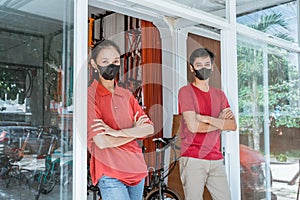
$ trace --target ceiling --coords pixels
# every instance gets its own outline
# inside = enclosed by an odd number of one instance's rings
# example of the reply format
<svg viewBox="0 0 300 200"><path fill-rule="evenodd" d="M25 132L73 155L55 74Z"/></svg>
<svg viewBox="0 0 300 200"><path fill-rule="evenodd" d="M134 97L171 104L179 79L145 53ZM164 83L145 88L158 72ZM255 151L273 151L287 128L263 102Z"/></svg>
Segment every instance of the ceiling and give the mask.
<svg viewBox="0 0 300 200"><path fill-rule="evenodd" d="M25 31L30 33L34 33L38 35L44 35L62 30L63 22L72 22L73 18L73 4L71 5L68 0L47 0L49 1L41 0L0 0L0 29L10 29L18 31ZM205 11L218 16L223 17L225 16L225 0L165 0L161 2L167 2L183 7ZM159 11L152 7L153 8L148 7L148 4L141 4L139 0L109 0L107 4L119 5L120 9L131 8L132 13L145 13L149 16L152 14L157 14L165 16L177 17L175 12L171 14L166 11ZM294 1L292 0L236 0L237 7L236 7L238 15L244 15L244 14L270 7L284 3ZM89 6L89 13L96 13L94 14L104 13L104 10L100 9L101 4L97 4L100 5L95 7ZM91 0L88 2L97 2L97 0ZM65 16L67 12L70 16ZM151 1L146 1L150 3L151 5Z"/></svg>
<svg viewBox="0 0 300 200"><path fill-rule="evenodd" d="M43 52L39 48L41 40L38 38L45 38L45 36L54 35L61 33L66 25L73 24L73 7L72 0L0 0L0 62L9 62L17 59L13 57L17 50L22 53L28 48L28 57L33 58L33 56L38 57L42 57L36 52ZM92 14L97 15L104 14L108 11L112 11L130 15L147 20L153 21L157 18L166 17L171 17L183 20L181 25L196 26L205 26L196 20L192 20L188 17L180 17L176 16L177 12L187 12L191 9L201 12L205 10L209 14L216 15L223 18L225 14L225 0L135 0L89 0L89 17ZM293 1L295 0L236 0L237 5L236 9L239 16L241 16L265 8L269 8L281 4ZM31 63L25 63L24 58L20 57L18 63L33 64ZM34 60L38 63L32 63L38 66L42 63L37 59ZM166 5L172 7L172 9L167 9ZM162 8L162 4L164 4L166 8ZM2 60L7 57L9 60ZM142 18L147 15L148 18ZM193 15L185 15L190 17ZM118 8L114 10L111 8Z"/></svg>
<svg viewBox="0 0 300 200"><path fill-rule="evenodd" d="M225 12L226 0L166 0L168 1L177 3L183 5L188 6L188 7L200 10L205 11L218 16L224 17ZM293 1L295 0L236 0L236 11L238 15L243 15L247 13L250 13L257 10L261 10L265 8L269 8L278 5L289 2Z"/></svg>
<svg viewBox="0 0 300 200"><path fill-rule="evenodd" d="M73 16L66 16L63 14L68 13L72 15L73 11L67 12L66 7L71 6L63 3L65 1L57 0L46 1L42 0L0 0L0 29L16 31L17 32L25 32L30 34L41 35L46 35L57 32L57 31L61 31L64 19L66 19L65 21L72 21L68 19L73 19ZM73 8L73 6L70 7Z"/></svg>

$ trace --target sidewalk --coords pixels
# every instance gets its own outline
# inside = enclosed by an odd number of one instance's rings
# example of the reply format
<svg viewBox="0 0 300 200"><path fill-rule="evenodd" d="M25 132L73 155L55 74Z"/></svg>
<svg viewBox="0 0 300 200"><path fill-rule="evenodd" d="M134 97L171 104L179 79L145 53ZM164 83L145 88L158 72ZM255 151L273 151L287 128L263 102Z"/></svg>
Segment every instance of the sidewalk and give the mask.
<svg viewBox="0 0 300 200"><path fill-rule="evenodd" d="M19 185L17 181L16 180L14 184L12 183L6 188L3 180L0 180L0 199L3 200L31 200L35 199L32 193L29 189L27 185ZM39 200L72 200L72 186L70 185L65 186L61 187L62 189L60 190L60 185L56 185L53 190L48 194L41 194Z"/></svg>
<svg viewBox="0 0 300 200"><path fill-rule="evenodd" d="M26 185L19 185L15 179L15 182L10 184L8 188L5 188L4 182L0 178L0 200L30 200L34 199L31 193ZM290 181L300 168L298 163L287 164L277 163L278 164L273 163L272 162L271 167L273 179L283 181ZM295 200L297 196L297 192L299 180L299 176L293 185L289 185L288 183L284 183L275 181L273 181L272 188L272 192L277 195L277 200ZM54 189L48 195L41 194L39 200L72 200L72 184L69 184L65 186L56 185ZM88 200L93 200L93 195L91 192L87 197Z"/></svg>
<svg viewBox="0 0 300 200"><path fill-rule="evenodd" d="M299 163L297 162L295 163L271 163L270 167L271 167L273 179L272 192L277 195L277 199L280 200L287 200L296 199L299 181L299 177L297 177L294 183L290 183L296 175L299 169Z"/></svg>

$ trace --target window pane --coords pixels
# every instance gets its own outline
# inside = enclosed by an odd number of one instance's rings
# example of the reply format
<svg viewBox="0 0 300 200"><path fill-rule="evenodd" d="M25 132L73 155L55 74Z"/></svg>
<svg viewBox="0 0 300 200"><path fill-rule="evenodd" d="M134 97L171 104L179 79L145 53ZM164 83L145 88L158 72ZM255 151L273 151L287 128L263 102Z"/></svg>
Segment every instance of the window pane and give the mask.
<svg viewBox="0 0 300 200"><path fill-rule="evenodd" d="M288 3L280 4L276 3L276 4L271 1L264 1L260 6L259 1L255 1L258 3L253 3L254 9L246 12L240 13L237 10L237 23L243 24L257 30L264 32L268 34L285 40L294 42L298 42L298 27L297 20L298 16L297 11L297 1L292 1Z"/></svg>
<svg viewBox="0 0 300 200"><path fill-rule="evenodd" d="M297 185L295 177L299 169L300 149L299 145L300 137L300 119L299 71L298 54L284 50L284 49L256 42L246 38L239 37L238 44L238 71L239 103L240 142L241 186L241 194L246 199L259 199L267 194L271 196L296 198ZM265 193L270 189L271 193ZM270 183L269 188L267 183Z"/></svg>
<svg viewBox="0 0 300 200"><path fill-rule="evenodd" d="M72 112L73 64L72 59L73 45L73 0L39 1L35 0L31 1L14 0L12 1L0 1L0 186L0 193L1 199L34 199L38 197L42 199L72 199Z"/></svg>
<svg viewBox="0 0 300 200"><path fill-rule="evenodd" d="M224 18L226 17L226 1L224 0L170 0L173 1L176 3L181 4L189 8L196 9L207 12L214 15Z"/></svg>

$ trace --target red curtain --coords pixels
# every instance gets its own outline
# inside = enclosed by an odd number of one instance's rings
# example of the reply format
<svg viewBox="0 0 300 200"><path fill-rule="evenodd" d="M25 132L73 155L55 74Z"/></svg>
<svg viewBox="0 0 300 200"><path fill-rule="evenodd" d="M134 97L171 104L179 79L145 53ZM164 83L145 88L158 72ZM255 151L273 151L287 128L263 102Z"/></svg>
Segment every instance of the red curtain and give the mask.
<svg viewBox="0 0 300 200"><path fill-rule="evenodd" d="M155 130L155 134L153 137L149 138L144 141L144 145L146 146L146 152L152 152L155 150L155 146L151 139L154 137L163 137L162 125L163 127L162 90L162 60L161 41L159 32L157 28L151 22L143 21L143 19L141 23L142 27L142 49L141 53L142 63L141 62L143 75L142 81L143 85L143 91L145 110L150 117L154 124ZM148 156L148 161L153 159L151 157Z"/></svg>

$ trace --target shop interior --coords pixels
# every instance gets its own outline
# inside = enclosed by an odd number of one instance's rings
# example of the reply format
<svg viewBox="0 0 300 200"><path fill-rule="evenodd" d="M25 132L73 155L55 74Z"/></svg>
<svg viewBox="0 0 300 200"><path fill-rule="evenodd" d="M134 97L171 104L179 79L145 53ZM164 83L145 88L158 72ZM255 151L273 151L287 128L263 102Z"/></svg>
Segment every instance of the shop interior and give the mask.
<svg viewBox="0 0 300 200"><path fill-rule="evenodd" d="M74 82L74 67L73 60L74 30L72 5L65 4L61 8L58 0L53 8L56 12L48 11L46 3L42 8L38 3L21 1L25 4L15 3L16 8L0 7L0 156L0 193L4 199L51 199L55 198L72 199L73 167L73 146ZM162 49L161 33L153 23L142 19L98 8L99 2L93 0L88 7L88 36L87 40L88 52L92 49L95 43L104 39L111 39L117 42L121 48L122 56L122 66L118 79L119 85L130 90L155 124L156 137L164 137L163 100ZM221 49L220 39L208 37L204 36L189 33L187 41L187 55L191 52L196 42L214 49L217 54L221 55ZM163 6L155 9L125 1L124 8L139 16L154 20L156 16L169 15L163 11ZM271 1L259 1L253 5L252 1L237 1L237 16L273 6ZM225 19L226 17L224 1L207 1L200 9ZM221 34L219 29L184 19L177 21L177 25L190 26L206 30L209 34L216 35ZM180 179L178 175L178 165L175 165L173 173L169 176L168 185L178 191L179 195L183 196ZM217 70L212 81L214 86L221 88L221 57L219 56L216 64ZM99 198L98 190L87 179L88 200ZM155 146L151 137L142 142L148 152L155 151ZM299 175L298 171L291 176L286 184L290 186L296 186ZM177 133L178 121L172 121L173 128L172 133ZM92 69L87 68L89 82L93 79ZM154 158L150 156L145 158L149 165L153 164ZM187 6L198 9L192 1L187 1ZM187 82L194 76L187 70ZM116 10L120 9L120 3L110 6ZM247 179L242 176L242 186L248 184ZM290 2L289 0L277 1L278 5ZM206 190L205 199L212 199ZM293 134L298 133L300 129L293 129ZM297 146L297 140L293 140L293 146ZM241 189L242 195L248 191ZM141 10L145 10L144 15L140 14ZM175 19L179 16L169 16ZM176 0L176 4L183 1ZM17 181L22 183L16 186ZM253 193L253 188L248 189ZM45 184L40 180L46 180ZM245 142L242 137L241 143Z"/></svg>

